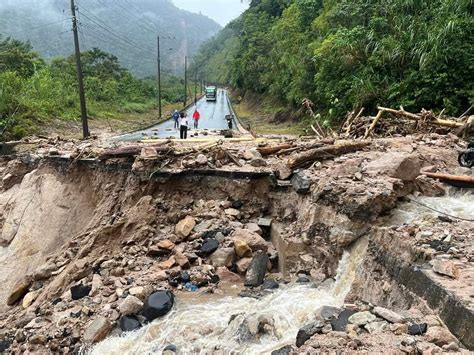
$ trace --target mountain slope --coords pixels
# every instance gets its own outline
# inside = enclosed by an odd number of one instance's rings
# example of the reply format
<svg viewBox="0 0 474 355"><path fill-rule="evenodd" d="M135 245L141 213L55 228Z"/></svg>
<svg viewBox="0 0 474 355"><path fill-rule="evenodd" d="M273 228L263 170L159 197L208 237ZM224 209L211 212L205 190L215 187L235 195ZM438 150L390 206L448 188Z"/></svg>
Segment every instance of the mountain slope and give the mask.
<svg viewBox="0 0 474 355"><path fill-rule="evenodd" d="M221 26L207 17L179 9L169 0L77 0L81 48L86 49L98 47L117 56L124 66L140 76L152 75L156 73L156 37L160 33L161 39L162 62L164 70L176 73L183 68L185 55L192 56L203 42L218 32ZM35 0L2 0L0 7L0 34L14 37L24 41L29 40L35 49L46 58L70 55L73 51L69 2L62 0L43 0L40 8Z"/></svg>

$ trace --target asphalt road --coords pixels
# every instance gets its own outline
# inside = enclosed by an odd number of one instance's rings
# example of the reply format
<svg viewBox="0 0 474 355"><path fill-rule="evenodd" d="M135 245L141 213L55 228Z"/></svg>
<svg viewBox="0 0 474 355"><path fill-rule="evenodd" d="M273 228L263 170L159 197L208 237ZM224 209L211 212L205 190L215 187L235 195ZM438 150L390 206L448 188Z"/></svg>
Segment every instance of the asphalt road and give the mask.
<svg viewBox="0 0 474 355"><path fill-rule="evenodd" d="M220 89L218 91L217 101L206 101L205 96L197 102L197 108L201 115L199 122L198 133L199 137L206 131L210 132L223 130L228 128L228 125L225 116L230 114L227 98L227 91ZM137 140L141 140L147 138L179 138L179 131L174 128L174 121L170 119L165 122L141 131L134 132L118 137L119 140L124 140L128 141ZM193 105L187 110L190 130L188 132L188 138L193 132L193 121L192 116L196 107ZM236 123L234 122L233 126L236 130Z"/></svg>

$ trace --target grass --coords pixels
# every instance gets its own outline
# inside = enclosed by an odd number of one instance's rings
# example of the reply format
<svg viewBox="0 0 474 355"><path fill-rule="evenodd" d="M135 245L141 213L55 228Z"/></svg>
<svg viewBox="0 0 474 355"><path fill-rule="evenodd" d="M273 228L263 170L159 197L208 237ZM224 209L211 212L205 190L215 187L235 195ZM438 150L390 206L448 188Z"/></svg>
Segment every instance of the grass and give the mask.
<svg viewBox="0 0 474 355"><path fill-rule="evenodd" d="M253 132L259 134L299 135L305 134L305 127L303 123L290 121L279 123L271 122L276 113L285 109L267 100L257 103L253 102L249 102L244 99L239 105L233 99L233 107L237 116L244 126L246 128L250 127Z"/></svg>

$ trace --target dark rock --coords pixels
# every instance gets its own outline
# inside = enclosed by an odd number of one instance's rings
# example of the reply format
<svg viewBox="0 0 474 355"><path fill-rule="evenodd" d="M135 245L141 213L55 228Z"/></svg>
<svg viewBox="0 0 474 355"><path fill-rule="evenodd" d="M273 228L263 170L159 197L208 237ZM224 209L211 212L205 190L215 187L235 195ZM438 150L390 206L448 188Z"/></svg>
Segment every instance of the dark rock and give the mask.
<svg viewBox="0 0 474 355"><path fill-rule="evenodd" d="M333 331L338 331L345 332L349 317L358 312L348 309L344 309L337 317L337 318L331 321L331 324Z"/></svg>
<svg viewBox="0 0 474 355"><path fill-rule="evenodd" d="M162 257L167 256L172 252L169 250L163 249L153 246L155 247L150 247L147 252L147 255L151 257Z"/></svg>
<svg viewBox="0 0 474 355"><path fill-rule="evenodd" d="M212 275L210 281L211 283L216 284L220 282L220 277L217 275Z"/></svg>
<svg viewBox="0 0 474 355"><path fill-rule="evenodd" d="M55 299L51 302L53 306L54 305L55 305L63 301L62 300L61 298L57 298Z"/></svg>
<svg viewBox="0 0 474 355"><path fill-rule="evenodd" d="M168 351L177 352L177 347L173 344L169 344L171 345L167 345L164 349L163 351Z"/></svg>
<svg viewBox="0 0 474 355"><path fill-rule="evenodd" d="M200 249L201 256L202 255L207 255L211 254L218 249L219 245L219 242L215 239L207 239L202 245Z"/></svg>
<svg viewBox="0 0 474 355"><path fill-rule="evenodd" d="M304 276L300 276L300 278L299 276L296 282L299 283L309 283L311 281L308 277Z"/></svg>
<svg viewBox="0 0 474 355"><path fill-rule="evenodd" d="M440 240L432 240L429 244L431 248L437 251L446 252L450 249L450 246L444 243Z"/></svg>
<svg viewBox="0 0 474 355"><path fill-rule="evenodd" d="M146 301L142 312L148 321L151 321L157 318L165 315L172 309L174 302L174 295L169 291L159 291L150 295Z"/></svg>
<svg viewBox="0 0 474 355"><path fill-rule="evenodd" d="M185 272L181 272L180 277L180 278L183 283L187 283L191 281L190 276L188 272L184 271Z"/></svg>
<svg viewBox="0 0 474 355"><path fill-rule="evenodd" d="M411 335L422 335L426 333L428 327L426 323L422 323L416 324L418 323L415 323L408 326L408 334Z"/></svg>
<svg viewBox="0 0 474 355"><path fill-rule="evenodd" d="M438 215L437 217L440 221L450 223L454 222L453 221L450 217L443 215Z"/></svg>
<svg viewBox="0 0 474 355"><path fill-rule="evenodd" d="M238 294L239 297L248 298L259 299L266 295L265 294L265 293L261 291L255 289L251 290L247 289L242 291Z"/></svg>
<svg viewBox="0 0 474 355"><path fill-rule="evenodd" d="M250 265L247 271L244 286L256 287L260 286L263 282L266 272L269 259L266 253L260 250L255 253L253 257Z"/></svg>
<svg viewBox="0 0 474 355"><path fill-rule="evenodd" d="M299 172L296 172L291 179L291 183L295 191L300 194L304 194L308 192L310 188L311 184L311 182L307 177L303 175Z"/></svg>
<svg viewBox="0 0 474 355"><path fill-rule="evenodd" d="M268 289L278 289L279 287L279 286L278 282L273 279L267 279L263 282L262 287L263 290Z"/></svg>
<svg viewBox="0 0 474 355"><path fill-rule="evenodd" d="M332 320L336 318L341 313L342 309L337 307L329 306L323 306L317 310L316 311L316 317L318 317L326 321Z"/></svg>
<svg viewBox="0 0 474 355"><path fill-rule="evenodd" d="M120 319L120 327L124 332L133 331L138 329L142 326L136 316L130 315L125 315L127 316L122 316Z"/></svg>
<svg viewBox="0 0 474 355"><path fill-rule="evenodd" d="M232 201L232 203L231 207L238 210L242 208L243 204L242 201L241 201L237 199L237 200Z"/></svg>
<svg viewBox="0 0 474 355"><path fill-rule="evenodd" d="M10 347L12 342L11 341L7 339L2 339L4 340L0 340L0 353L6 353L7 351Z"/></svg>
<svg viewBox="0 0 474 355"><path fill-rule="evenodd" d="M306 325L300 329L299 330L297 334L296 341L296 347L300 347L309 339L316 333L320 333L325 324L323 320L318 320L314 322Z"/></svg>
<svg viewBox="0 0 474 355"><path fill-rule="evenodd" d="M288 345L276 350L272 351L271 354L272 355L290 355L292 352L293 351L292 346Z"/></svg>
<svg viewBox="0 0 474 355"><path fill-rule="evenodd" d="M181 280L177 277L171 277L171 275L168 279L168 282L170 286L174 287L178 287L180 283Z"/></svg>
<svg viewBox="0 0 474 355"><path fill-rule="evenodd" d="M78 300L88 296L91 290L91 286L83 285L84 284L81 284L71 287L70 292L71 290L71 296L73 300Z"/></svg>

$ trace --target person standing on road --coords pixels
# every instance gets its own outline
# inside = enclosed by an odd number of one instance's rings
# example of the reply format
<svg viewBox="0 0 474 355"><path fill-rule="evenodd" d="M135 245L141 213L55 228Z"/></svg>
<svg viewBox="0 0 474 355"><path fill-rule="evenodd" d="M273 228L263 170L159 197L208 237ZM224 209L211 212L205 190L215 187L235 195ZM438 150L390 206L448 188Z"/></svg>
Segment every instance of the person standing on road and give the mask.
<svg viewBox="0 0 474 355"><path fill-rule="evenodd" d="M174 127L175 129L179 129L179 125L180 115L178 111L179 110L175 110L175 111L172 117L174 121Z"/></svg>
<svg viewBox="0 0 474 355"><path fill-rule="evenodd" d="M187 139L188 124L188 120L187 115L185 112L181 112L179 121L180 133L180 139Z"/></svg>
<svg viewBox="0 0 474 355"><path fill-rule="evenodd" d="M193 114L194 125L194 129L198 129L198 122L200 118L200 114L198 110L197 111L197 107Z"/></svg>

